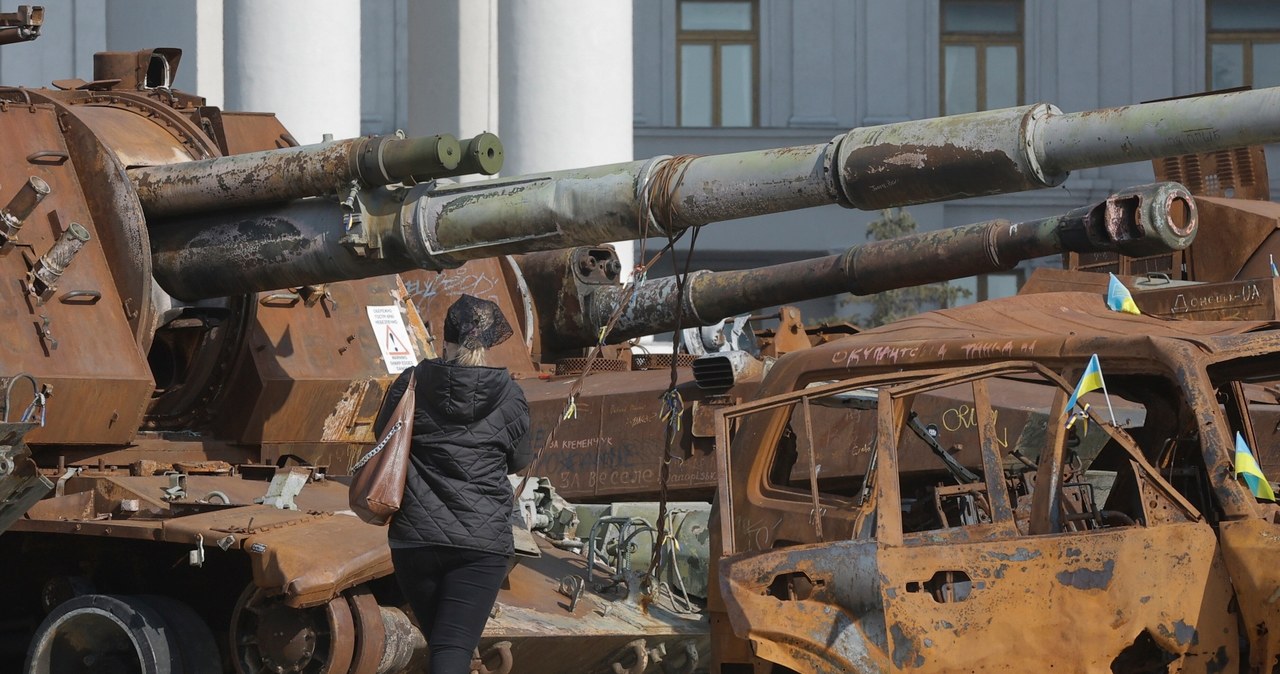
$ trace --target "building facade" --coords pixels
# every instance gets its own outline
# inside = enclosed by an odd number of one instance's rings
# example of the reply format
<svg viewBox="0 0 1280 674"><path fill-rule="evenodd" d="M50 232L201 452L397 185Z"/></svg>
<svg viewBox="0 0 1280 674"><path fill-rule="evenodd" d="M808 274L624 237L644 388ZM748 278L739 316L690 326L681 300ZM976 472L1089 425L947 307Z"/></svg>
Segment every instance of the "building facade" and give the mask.
<svg viewBox="0 0 1280 674"><path fill-rule="evenodd" d="M1259 0L630 0L45 0L48 20L41 40L0 51L0 82L36 86L71 75L91 80L93 52L176 45L186 52L175 86L204 94L214 105L276 111L303 143L361 133L500 133L507 148L507 175L665 154L705 154L824 142L850 128L1037 102L1051 103L1068 112L1135 103L1218 88L1280 85L1280 3ZM829 254L867 240L867 225L880 214L828 207L708 226L698 236L692 268L743 268ZM1153 178L1146 163L1079 171L1057 189L909 207L921 230L1006 218L1017 222L1057 214ZM1026 272L1019 271L960 282L978 299L1012 294ZM807 303L809 317L856 315L865 309L848 297Z"/></svg>
<svg viewBox="0 0 1280 674"><path fill-rule="evenodd" d="M635 2L635 154L727 152L784 145L822 142L849 128L1039 102L1051 103L1068 112L1123 105L1229 87L1280 85L1280 2L1197 0L821 0L709 2L698 0ZM743 267L822 255L866 240L866 225L879 215L828 207L705 228L694 261L713 268ZM908 207L922 230L1004 218L1017 222L1059 213L1153 179L1149 163L1077 171L1058 189ZM1048 260L1025 264L1015 272L962 281L976 299L1013 294L1031 264L1058 264ZM841 300L826 306L810 302L807 315L864 310ZM1270 148L1273 194L1278 183L1276 148Z"/></svg>

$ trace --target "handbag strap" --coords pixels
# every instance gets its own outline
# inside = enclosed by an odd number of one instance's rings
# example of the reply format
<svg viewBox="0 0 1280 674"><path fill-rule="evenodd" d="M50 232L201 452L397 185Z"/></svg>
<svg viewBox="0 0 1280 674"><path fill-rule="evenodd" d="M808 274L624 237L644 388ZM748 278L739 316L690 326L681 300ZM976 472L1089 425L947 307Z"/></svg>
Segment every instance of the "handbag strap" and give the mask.
<svg viewBox="0 0 1280 674"><path fill-rule="evenodd" d="M407 398L416 399L416 368L412 368L410 374L408 385L398 404L394 414L395 422L386 432L375 446L352 465L350 472L354 473L383 450L393 437L402 429L406 422L406 414L403 409ZM407 414L412 415L412 409Z"/></svg>

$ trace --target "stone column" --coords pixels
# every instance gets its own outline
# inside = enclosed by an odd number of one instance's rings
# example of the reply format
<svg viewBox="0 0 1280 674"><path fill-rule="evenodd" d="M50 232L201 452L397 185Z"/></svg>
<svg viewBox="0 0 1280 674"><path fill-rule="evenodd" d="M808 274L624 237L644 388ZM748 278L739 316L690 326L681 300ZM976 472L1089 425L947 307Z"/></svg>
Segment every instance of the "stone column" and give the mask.
<svg viewBox="0 0 1280 674"><path fill-rule="evenodd" d="M505 176L627 161L633 159L632 8L631 0L501 0L498 23L500 70L499 122L505 150ZM634 264L631 241L616 244L626 271Z"/></svg>
<svg viewBox="0 0 1280 674"><path fill-rule="evenodd" d="M411 135L453 134L462 139L484 131L499 133L498 103L497 0L416 0L408 4L408 44L409 64L405 70L409 112L407 132Z"/></svg>
<svg viewBox="0 0 1280 674"><path fill-rule="evenodd" d="M360 133L360 0L225 0L225 106L228 110L274 112L301 144L319 143L327 132L338 138L354 137Z"/></svg>
<svg viewBox="0 0 1280 674"><path fill-rule="evenodd" d="M222 4L220 0L194 0L158 3L148 0L114 0L106 5L106 49L112 51L134 51L158 47L178 47L183 53L174 83L174 88L205 97L210 105L221 105L224 98L223 67L223 23Z"/></svg>

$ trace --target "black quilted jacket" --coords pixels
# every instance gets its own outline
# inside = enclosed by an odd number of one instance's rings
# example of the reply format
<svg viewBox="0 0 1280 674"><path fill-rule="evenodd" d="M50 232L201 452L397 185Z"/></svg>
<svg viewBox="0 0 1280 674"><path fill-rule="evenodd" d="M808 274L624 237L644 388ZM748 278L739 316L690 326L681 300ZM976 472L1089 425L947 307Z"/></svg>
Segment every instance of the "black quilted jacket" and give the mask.
<svg viewBox="0 0 1280 674"><path fill-rule="evenodd" d="M528 404L506 368L460 366L437 360L424 360L417 365L416 398L411 459L401 511L392 519L388 535L391 545L399 547L426 545L474 549L506 555L514 554L512 534L513 492L506 475L524 468L531 460ZM389 388L374 427L379 436L408 385L408 368Z"/></svg>

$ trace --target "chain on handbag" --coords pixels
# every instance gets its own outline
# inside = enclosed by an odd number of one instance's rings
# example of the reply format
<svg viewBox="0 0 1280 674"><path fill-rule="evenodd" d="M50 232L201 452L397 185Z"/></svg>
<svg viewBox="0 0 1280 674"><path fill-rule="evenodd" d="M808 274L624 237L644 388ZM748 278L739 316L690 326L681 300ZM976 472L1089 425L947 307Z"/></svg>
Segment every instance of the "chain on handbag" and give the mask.
<svg viewBox="0 0 1280 674"><path fill-rule="evenodd" d="M351 469L353 473L357 471L376 455L381 452L393 437L400 431L403 426L403 420L398 420L380 442L376 445L353 465Z"/></svg>

